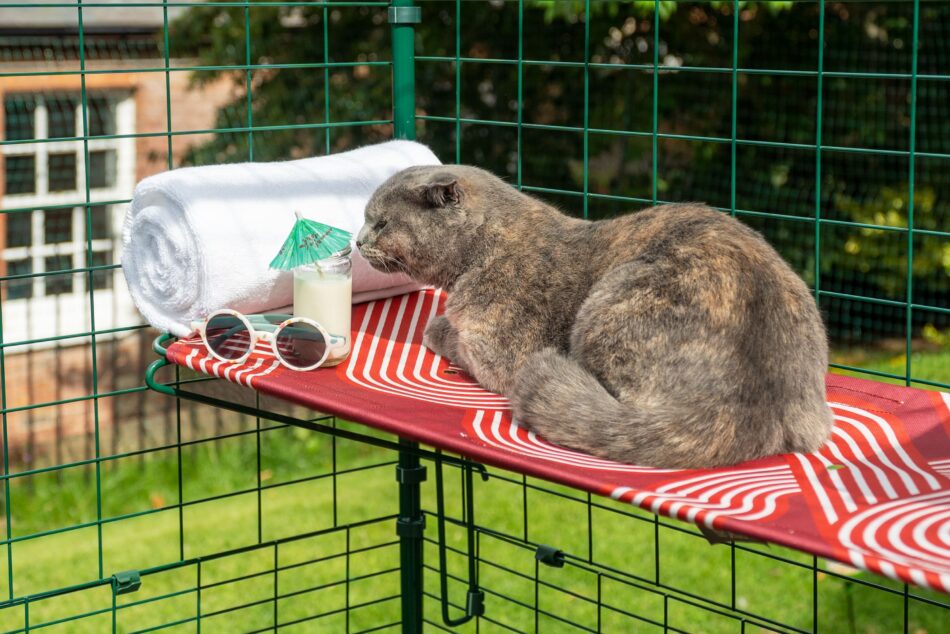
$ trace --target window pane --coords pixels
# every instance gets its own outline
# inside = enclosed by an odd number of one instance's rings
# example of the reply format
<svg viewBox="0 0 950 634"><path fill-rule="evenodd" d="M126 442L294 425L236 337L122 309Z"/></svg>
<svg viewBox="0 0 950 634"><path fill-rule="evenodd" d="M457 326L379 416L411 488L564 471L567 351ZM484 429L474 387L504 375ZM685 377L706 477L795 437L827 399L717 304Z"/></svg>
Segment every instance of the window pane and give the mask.
<svg viewBox="0 0 950 634"><path fill-rule="evenodd" d="M92 275L92 285L95 290L111 289L113 286L113 278L115 269L109 269L107 270L94 271ZM92 255L92 266L103 266L112 264L112 250L107 251L94 252Z"/></svg>
<svg viewBox="0 0 950 634"><path fill-rule="evenodd" d="M101 96L90 96L87 101L88 109L87 113L88 121L89 134L93 136L106 135L111 135L116 133L115 111L115 105L109 97Z"/></svg>
<svg viewBox="0 0 950 634"><path fill-rule="evenodd" d="M33 212L19 212L5 214L6 224L6 247L29 247L32 243L32 236L31 225Z"/></svg>
<svg viewBox="0 0 950 634"><path fill-rule="evenodd" d="M67 273L69 274L55 275L45 277L46 290L45 295L51 295L67 293L71 293L73 289L73 273ZM72 268L72 257L68 255L45 257L45 270L49 271L68 270Z"/></svg>
<svg viewBox="0 0 950 634"><path fill-rule="evenodd" d="M102 205L90 207L91 223L91 239L95 240L112 238L111 233L109 207Z"/></svg>
<svg viewBox="0 0 950 634"><path fill-rule="evenodd" d="M48 118L48 138L76 137L76 113L77 101L76 97L68 95L49 95L46 99Z"/></svg>
<svg viewBox="0 0 950 634"><path fill-rule="evenodd" d="M35 157L31 155L27 156L7 156L5 159L5 190L6 195L32 193L36 192L35 174Z"/></svg>
<svg viewBox="0 0 950 634"><path fill-rule="evenodd" d="M73 209L49 211L44 212L44 241L48 244L53 244L72 240L73 219Z"/></svg>
<svg viewBox="0 0 950 634"><path fill-rule="evenodd" d="M63 154L49 154L49 191L69 191L77 189L76 181L77 179L76 168L77 166L75 153L67 153Z"/></svg>
<svg viewBox="0 0 950 634"><path fill-rule="evenodd" d="M33 282L33 278L18 279L7 281L7 300L30 298L33 296L32 288ZM32 272L31 260L25 259L7 262L7 272L9 276L28 274Z"/></svg>
<svg viewBox="0 0 950 634"><path fill-rule="evenodd" d="M35 97L31 95L7 95L4 100L5 140L25 140L35 138Z"/></svg>
<svg viewBox="0 0 950 634"><path fill-rule="evenodd" d="M116 152L113 150L100 151L90 152L89 159L89 165L90 187L95 188L110 187L115 183Z"/></svg>

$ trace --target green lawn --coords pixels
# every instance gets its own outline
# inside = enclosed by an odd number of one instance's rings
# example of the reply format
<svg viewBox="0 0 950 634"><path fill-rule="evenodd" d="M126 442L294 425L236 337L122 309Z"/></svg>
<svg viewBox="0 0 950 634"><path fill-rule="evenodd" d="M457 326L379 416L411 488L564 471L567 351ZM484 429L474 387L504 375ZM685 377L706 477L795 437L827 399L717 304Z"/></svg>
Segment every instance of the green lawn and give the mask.
<svg viewBox="0 0 950 634"><path fill-rule="evenodd" d="M179 456L175 448L103 463L98 478L92 465L12 479L9 496L12 574L16 597L79 584L128 569L146 569L203 556L207 560L144 575L140 591L118 597L117 631L130 632L181 622L160 631L194 632L200 603L201 632L247 631L290 622L319 614L330 615L279 629L283 632L351 632L398 621L399 563L392 518L397 502L391 453L348 441L336 442L337 478L332 478L333 445L326 436L281 426L255 433L253 419L241 424L249 433L190 445L181 450L181 495L186 504L179 512ZM534 551L488 532L480 535L481 581L487 592L486 617L478 631L535 630L534 601L546 615L537 616L540 632L581 632L560 619L611 632L658 632L662 629L628 615L663 622L663 594L625 582L637 577L652 581L659 566L661 582L684 593L728 605L732 599L731 547L710 545L693 533L653 524L653 516L599 497L588 515L587 495L528 478L527 483L545 489L523 488L521 476L492 470L498 477L476 484L477 523L495 533L552 545L598 566L539 567L536 592ZM782 548L757 545L735 550L735 606L762 617L808 631L813 625L811 557ZM849 576L818 573L818 627L825 632L888 633L902 630L903 597L856 585ZM41 628L43 632L105 632L112 628L112 591L103 585L0 610L0 630L23 628L27 615L31 628L89 612L98 614ZM696 632L741 632L740 621L671 599L667 606L670 625ZM945 632L950 615L921 601L910 600L910 631L919 634ZM915 357L914 367L946 378L950 352L942 349ZM844 361L892 373L900 353L881 351ZM447 467L447 505L452 515L460 513L459 477ZM9 596L8 558L0 555L0 596ZM432 467L424 489L424 508L435 510ZM464 558L450 552L449 567L454 575L465 576ZM455 604L464 602L464 585L452 581L449 592ZM449 544L464 549L464 533L449 526ZM438 574L426 571L426 590L438 594ZM900 590L899 584L861 573L854 576ZM426 564L437 566L437 548L427 543ZM317 535L274 545L270 542L314 531ZM427 617L438 621L438 603L426 602ZM430 516L425 536L435 539L436 519ZM213 559L212 554L245 547L248 551ZM940 600L947 598L915 589L915 594ZM364 521L370 522L349 530L333 528ZM604 608L597 615L598 582ZM783 556L800 567L764 555ZM94 521L103 517L101 539Z"/></svg>
<svg viewBox="0 0 950 634"><path fill-rule="evenodd" d="M833 350L831 354L831 362L901 377L906 375L906 346L905 341L896 341L884 342L873 348L867 347L841 348ZM938 343L915 340L912 345L911 364L911 378L950 385L950 342L942 342ZM904 380L878 376L871 376L858 372L836 369L833 372L891 383L904 384ZM914 385L918 387L929 387L925 385Z"/></svg>

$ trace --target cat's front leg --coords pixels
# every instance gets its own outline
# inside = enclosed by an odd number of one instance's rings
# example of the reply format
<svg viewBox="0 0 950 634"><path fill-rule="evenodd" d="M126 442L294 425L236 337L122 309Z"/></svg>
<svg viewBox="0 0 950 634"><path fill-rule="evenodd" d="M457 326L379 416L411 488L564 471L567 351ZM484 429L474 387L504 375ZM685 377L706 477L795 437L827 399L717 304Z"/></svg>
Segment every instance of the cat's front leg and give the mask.
<svg viewBox="0 0 950 634"><path fill-rule="evenodd" d="M510 360L501 347L472 332L466 332L465 336L461 335L445 316L437 316L428 322L423 338L423 346L448 360L476 379L485 389L503 394L508 386L510 367Z"/></svg>
<svg viewBox="0 0 950 634"><path fill-rule="evenodd" d="M465 370L468 371L459 351L459 334L444 315L434 317L427 323L423 338L423 345L427 348Z"/></svg>

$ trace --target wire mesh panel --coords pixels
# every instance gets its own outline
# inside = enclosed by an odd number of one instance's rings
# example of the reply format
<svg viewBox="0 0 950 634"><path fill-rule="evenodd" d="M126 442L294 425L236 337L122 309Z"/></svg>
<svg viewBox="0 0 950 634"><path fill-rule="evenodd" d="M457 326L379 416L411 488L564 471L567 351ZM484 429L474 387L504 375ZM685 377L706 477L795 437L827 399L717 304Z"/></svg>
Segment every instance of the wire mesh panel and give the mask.
<svg viewBox="0 0 950 634"><path fill-rule="evenodd" d="M487 167L572 214L597 220L657 202L706 201L761 231L814 289L832 335L835 368L907 383L945 388L950 382L945 353L947 324L948 153L945 146L947 89L946 2L910 2L584 2L485 2L423 1L424 23L438 22L438 34L422 29L417 71L427 89L419 93L420 134L442 156Z"/></svg>
<svg viewBox="0 0 950 634"><path fill-rule="evenodd" d="M3 437L3 527L0 560L0 630L81 632L287 630L357 631L398 625L399 561L393 529L392 454L253 417L150 393L142 380L155 333L144 327L131 302L119 269L122 219L137 180L176 166L317 155L392 136L386 2L317 2L131 2L70 0L61 2L4 2L0 8L0 299L0 401ZM334 36L332 24L362 33L360 40Z"/></svg>
<svg viewBox="0 0 950 634"><path fill-rule="evenodd" d="M781 547L741 542L713 546L694 528L615 502L520 475L492 470L488 481L475 480L473 492L464 489L462 476L448 468L444 483L447 506L446 556L447 589L444 595L440 587L439 542L434 534L427 535L425 593L426 622L434 631L579 632L758 632L859 632L940 631L946 624L948 604L946 596L897 583ZM478 582L485 595L483 615L459 628L447 628L442 618L443 595L454 619L464 614L470 557L474 558ZM426 491L431 524L436 524L434 481ZM476 511L468 517L459 501L473 494ZM467 547L466 526L474 528L475 549Z"/></svg>
<svg viewBox="0 0 950 634"><path fill-rule="evenodd" d="M14 631L367 631L400 627L400 560L394 528L393 452L272 422L283 413L311 422L316 415L202 383L221 403L245 405L244 414L146 391L142 378L153 336L133 310L118 269L121 220L136 180L170 167L319 155L394 136L394 105L444 161L478 164L579 217L602 219L662 201L703 200L761 231L812 287L831 331L834 369L927 388L950 388L950 49L950 3L941 0L897 2L678 2L667 0L425 0L415 29L417 94L414 103L395 83L392 50L386 2L232 1L64 1L0 5L0 239L0 406L3 428L3 530L0 553L0 629ZM947 598L774 547L746 543L713 546L687 526L521 475L493 470L485 482L445 464L442 513L432 463L421 503L427 514L423 610L427 628L487 631L938 631L945 630ZM484 614L466 624L448 625L461 615L475 579L484 593Z"/></svg>
<svg viewBox="0 0 950 634"><path fill-rule="evenodd" d="M950 155L940 138L947 138L950 3L940 2L611 2L596 0L565 2L435 0L422 2L423 20L417 53L419 136L447 160L481 165L576 216L598 220L662 202L705 201L762 232L813 289L832 336L833 371L943 390L949 386L947 252L950 247ZM496 474L463 494L459 478L449 473L448 588L441 590L438 538L427 536L426 619L433 629L448 629L441 615L442 600L449 600L453 619L464 613L471 556L485 597L485 613L461 631L853 631L936 631L945 627L947 598L784 549L749 543L712 546L697 531L638 510L514 474ZM474 494L474 518L457 503ZM468 548L466 526L475 531L475 548Z"/></svg>

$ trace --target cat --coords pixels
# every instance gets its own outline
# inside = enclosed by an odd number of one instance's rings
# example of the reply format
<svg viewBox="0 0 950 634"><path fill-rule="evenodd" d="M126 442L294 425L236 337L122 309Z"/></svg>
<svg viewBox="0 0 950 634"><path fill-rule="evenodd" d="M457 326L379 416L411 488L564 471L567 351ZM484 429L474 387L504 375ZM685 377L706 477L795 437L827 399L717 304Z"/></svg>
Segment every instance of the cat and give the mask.
<svg viewBox="0 0 950 634"><path fill-rule="evenodd" d="M701 204L667 204L609 220L588 221L570 217L483 170L469 166L410 167L381 184L368 203L356 247L375 269L403 271L418 281L448 291L444 314L427 323L423 345L466 370L485 388L510 398L516 420L554 443L618 462L666 468L701 468L729 465L778 453L816 451L830 434L832 417L824 396L828 344L820 313L806 285L758 233L728 215Z"/></svg>

